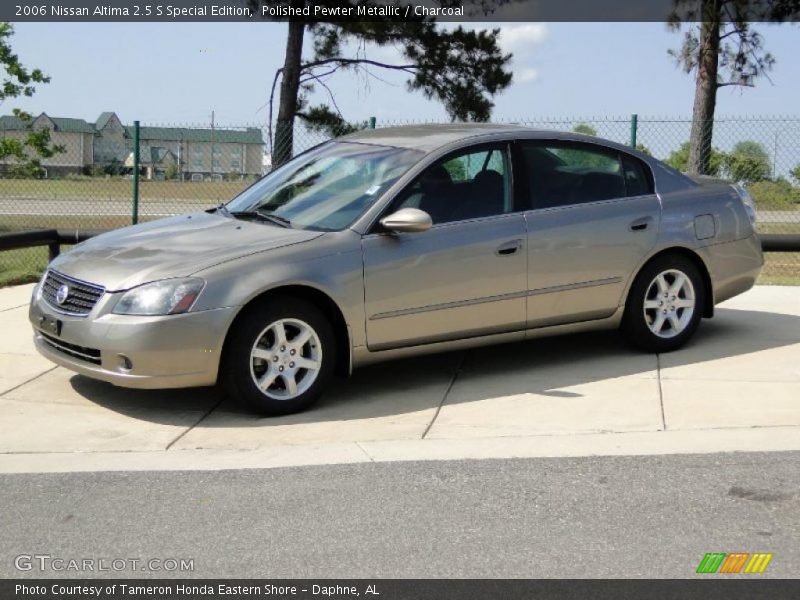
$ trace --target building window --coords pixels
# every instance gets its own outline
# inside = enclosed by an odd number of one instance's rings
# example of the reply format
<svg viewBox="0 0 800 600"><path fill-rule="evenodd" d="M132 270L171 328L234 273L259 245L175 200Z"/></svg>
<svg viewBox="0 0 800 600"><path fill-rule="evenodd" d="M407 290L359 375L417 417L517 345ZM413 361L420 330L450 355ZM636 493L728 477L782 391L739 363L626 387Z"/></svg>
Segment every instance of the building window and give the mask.
<svg viewBox="0 0 800 600"><path fill-rule="evenodd" d="M192 148L192 168L196 170L203 170L203 154L202 149L198 148Z"/></svg>
<svg viewBox="0 0 800 600"><path fill-rule="evenodd" d="M241 148L238 146L236 146L231 149L230 154L230 166L231 170L237 170L241 169Z"/></svg>

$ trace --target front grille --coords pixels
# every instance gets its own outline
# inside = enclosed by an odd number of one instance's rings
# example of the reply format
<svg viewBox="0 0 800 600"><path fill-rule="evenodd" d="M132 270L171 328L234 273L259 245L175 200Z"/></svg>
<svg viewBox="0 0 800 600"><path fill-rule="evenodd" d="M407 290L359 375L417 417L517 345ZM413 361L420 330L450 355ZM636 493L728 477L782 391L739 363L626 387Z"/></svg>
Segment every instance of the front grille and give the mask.
<svg viewBox="0 0 800 600"><path fill-rule="evenodd" d="M43 333L40 331L43 341L52 348L71 357L75 358L98 365L101 365L101 354L99 349L90 348L68 343Z"/></svg>
<svg viewBox="0 0 800 600"><path fill-rule="evenodd" d="M71 278L52 270L47 272L42 288L42 296L49 305L57 311L70 315L83 316L88 314L106 291L103 287ZM67 286L68 292L65 300L61 304L56 300L59 289L63 286Z"/></svg>

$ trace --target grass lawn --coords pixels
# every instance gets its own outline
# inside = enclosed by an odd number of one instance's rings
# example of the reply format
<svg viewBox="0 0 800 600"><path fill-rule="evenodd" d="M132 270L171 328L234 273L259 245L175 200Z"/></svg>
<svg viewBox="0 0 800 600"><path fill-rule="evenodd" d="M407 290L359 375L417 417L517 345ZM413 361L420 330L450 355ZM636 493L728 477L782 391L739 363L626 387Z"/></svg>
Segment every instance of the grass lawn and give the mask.
<svg viewBox="0 0 800 600"><path fill-rule="evenodd" d="M800 214L798 214L798 220L796 221L784 223L757 223L757 231L762 234L800 234ZM800 261L800 255L798 255L798 261Z"/></svg>
<svg viewBox="0 0 800 600"><path fill-rule="evenodd" d="M0 287L15 285L37 281L48 264L48 246L37 247L13 250L0 251ZM62 251L67 247L62 246Z"/></svg>
<svg viewBox="0 0 800 600"><path fill-rule="evenodd" d="M128 226L132 224L131 216L96 215L65 215L0 215L0 233L7 231L15 231L35 229L59 229L74 230L115 229ZM154 219L147 217L141 217L140 222Z"/></svg>
<svg viewBox="0 0 800 600"><path fill-rule="evenodd" d="M130 199L132 195L132 180L117 178L110 179L98 178L88 178L84 180L45 180L23 179L0 179L0 197L21 197L47 199L95 199L99 201L109 198L119 198ZM153 200L164 199L206 199L217 202L229 199L250 184L250 181L211 182L149 181L139 181L140 198Z"/></svg>

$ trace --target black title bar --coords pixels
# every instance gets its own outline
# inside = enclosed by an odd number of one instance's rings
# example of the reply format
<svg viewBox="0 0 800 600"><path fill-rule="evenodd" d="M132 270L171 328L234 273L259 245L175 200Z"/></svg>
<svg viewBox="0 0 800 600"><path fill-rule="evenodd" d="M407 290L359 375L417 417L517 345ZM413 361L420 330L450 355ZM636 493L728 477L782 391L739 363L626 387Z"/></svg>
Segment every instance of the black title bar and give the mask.
<svg viewBox="0 0 800 600"><path fill-rule="evenodd" d="M483 21L506 22L560 21L565 22L665 22L677 17L685 21L707 20L702 10L703 0L403 0L175 0L163 2L158 0L63 0L57 1L3 0L0 4L0 21L38 22L187 22L284 21L290 19L312 21L418 21L424 19L455 22ZM714 18L728 22L743 16L749 21L798 21L800 10L795 0L721 0L719 14Z"/></svg>
<svg viewBox="0 0 800 600"><path fill-rule="evenodd" d="M365 580L212 580L190 579L143 580L131 579L107 580L70 579L54 580L0 580L0 597L4 600L83 600L92 598L98 600L251 600L257 598L277 600L498 600L578 600L643 600L677 599L686 600L779 600L800 598L800 580L732 579L716 576L688 580Z"/></svg>

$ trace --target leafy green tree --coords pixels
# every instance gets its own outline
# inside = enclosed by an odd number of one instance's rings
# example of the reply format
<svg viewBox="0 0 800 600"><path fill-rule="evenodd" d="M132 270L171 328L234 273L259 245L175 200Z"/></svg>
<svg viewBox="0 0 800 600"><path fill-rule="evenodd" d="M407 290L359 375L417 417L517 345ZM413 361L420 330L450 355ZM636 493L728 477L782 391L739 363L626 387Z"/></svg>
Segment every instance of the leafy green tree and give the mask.
<svg viewBox="0 0 800 600"><path fill-rule="evenodd" d="M731 152L725 159L725 170L730 179L745 184L766 180L770 178L771 170L770 158L768 154L760 144L751 140L745 140L736 144Z"/></svg>
<svg viewBox="0 0 800 600"><path fill-rule="evenodd" d="M327 82L335 73L347 71L380 81L374 70L391 71L407 74L406 86L409 91L420 91L428 98L441 102L452 120L488 121L493 107L492 97L510 85L512 77L508 67L512 55L502 53L498 44L499 29L471 31L459 26L453 29L438 28L433 17L417 17L411 20L387 18L369 22L347 22L332 20L290 20L283 66L275 73L269 99L269 126L273 121L273 100L280 80L278 107L274 136L271 135L273 165L280 165L291 157L293 150L293 131L296 118L334 132L351 126L339 109ZM397 63L368 58L367 50L376 47L396 48L401 56ZM309 97L318 87L327 92L329 103L308 107ZM362 0L315 0L314 5L349 6L356 8ZM287 5L286 0L249 0L251 5ZM299 10L311 4L311 0L289 0L288 6ZM306 32L311 35L311 56L303 57L303 45ZM443 6L457 5L456 0L437 0ZM502 0L484 0L488 5Z"/></svg>
<svg viewBox="0 0 800 600"><path fill-rule="evenodd" d="M664 162L676 169L683 172L689 172L690 142L687 141L674 151L670 155ZM726 155L718 149L712 147L710 152L709 163L704 173L705 175L717 176L721 175L726 159Z"/></svg>
<svg viewBox="0 0 800 600"><path fill-rule="evenodd" d="M573 128L573 132L580 133L586 135L597 136L597 130L593 127L585 123L580 123Z"/></svg>
<svg viewBox="0 0 800 600"><path fill-rule="evenodd" d="M643 144L639 143L637 143L636 148L636 150L645 154L649 156L653 156L652 152L648 147Z"/></svg>
<svg viewBox="0 0 800 600"><path fill-rule="evenodd" d="M760 209L775 210L790 210L796 207L800 201L800 189L793 187L789 181L784 178L780 178L774 181L765 180L752 183L746 188Z"/></svg>
<svg viewBox="0 0 800 600"><path fill-rule="evenodd" d="M793 168L790 172L791 177L792 177L797 185L800 185L800 163Z"/></svg>
<svg viewBox="0 0 800 600"><path fill-rule="evenodd" d="M693 174L711 174L713 128L717 91L725 86L753 87L757 79L763 76L767 77L775 62L774 56L765 51L762 36L752 28L751 22L759 20L791 21L800 16L800 2L796 0L771 0L767 2L752 0L674 0L674 11L670 18L670 25L673 30L683 32L683 42L680 48L668 51L684 71L695 75L695 90L692 127L686 171Z"/></svg>
<svg viewBox="0 0 800 600"><path fill-rule="evenodd" d="M170 162L165 169L165 180L174 180L178 178L179 172L178 164L175 162Z"/></svg>
<svg viewBox="0 0 800 600"><path fill-rule="evenodd" d="M0 139L0 161L13 163L7 170L7 174L13 177L38 177L43 171L40 158L49 158L64 150L63 146L51 146L50 130L46 128L33 130L30 125L33 119L31 115L18 109L12 109L13 114L30 127L21 138L4 136ZM18 56L13 53L9 40L14 31L10 23L0 22L0 64L5 72L0 89L0 105L8 99L23 96L31 97L35 92L35 83L48 83L50 79L38 69L30 70L21 64Z"/></svg>

